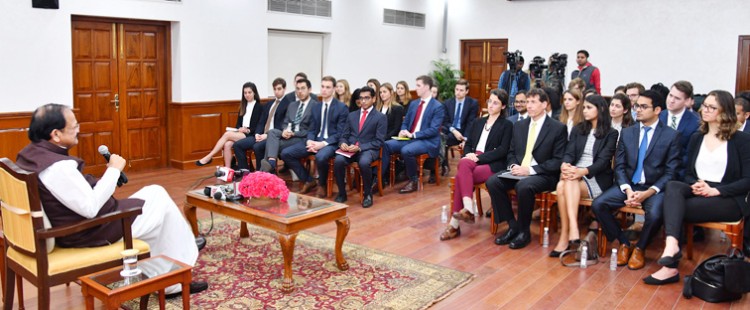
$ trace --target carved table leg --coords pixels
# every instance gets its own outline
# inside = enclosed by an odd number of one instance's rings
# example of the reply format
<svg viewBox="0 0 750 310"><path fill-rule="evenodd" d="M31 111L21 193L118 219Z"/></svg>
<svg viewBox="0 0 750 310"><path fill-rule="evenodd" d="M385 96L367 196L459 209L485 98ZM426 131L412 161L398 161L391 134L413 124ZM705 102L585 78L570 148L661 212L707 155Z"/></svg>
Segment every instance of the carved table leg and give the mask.
<svg viewBox="0 0 750 310"><path fill-rule="evenodd" d="M337 231L335 247L335 251L336 261L337 267L341 270L348 270L349 268L348 264L345 259L342 253L342 247L344 240L348 233L350 228L350 222L347 216L337 220L336 221L337 227Z"/></svg>
<svg viewBox="0 0 750 310"><path fill-rule="evenodd" d="M278 236L280 243L282 251L284 262L284 271L282 283L282 292L288 293L294 290L294 284L292 270L292 264L294 248L297 233L287 235L279 233Z"/></svg>
<svg viewBox="0 0 750 310"><path fill-rule="evenodd" d="M241 221L240 232L240 238L245 238L249 237L249 233L246 222Z"/></svg>
<svg viewBox="0 0 750 310"><path fill-rule="evenodd" d="M191 227L193 233L196 238L199 234L197 223L196 207L186 203L183 208L184 213L187 220Z"/></svg>

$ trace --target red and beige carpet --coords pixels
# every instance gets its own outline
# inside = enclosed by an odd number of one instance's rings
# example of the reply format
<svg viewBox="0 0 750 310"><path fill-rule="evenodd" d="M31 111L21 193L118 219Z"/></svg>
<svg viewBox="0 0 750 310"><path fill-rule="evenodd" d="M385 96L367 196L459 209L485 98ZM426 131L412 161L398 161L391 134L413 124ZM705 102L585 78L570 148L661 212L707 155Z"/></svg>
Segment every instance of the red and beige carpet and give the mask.
<svg viewBox="0 0 750 310"><path fill-rule="evenodd" d="M336 269L334 254L334 238L301 231L296 240L293 268L296 290L287 295L280 291L283 262L279 242L274 232L249 225L250 237L239 239L239 221L218 216L213 230L207 237L208 244L201 254L193 272L193 279L209 281L209 290L191 296L191 309L424 309L447 296L472 280L474 276L470 273L462 272L346 242L343 248L344 255L350 267L346 272ZM167 309L181 309L181 299L168 300ZM158 308L158 303L153 295L148 308Z"/></svg>

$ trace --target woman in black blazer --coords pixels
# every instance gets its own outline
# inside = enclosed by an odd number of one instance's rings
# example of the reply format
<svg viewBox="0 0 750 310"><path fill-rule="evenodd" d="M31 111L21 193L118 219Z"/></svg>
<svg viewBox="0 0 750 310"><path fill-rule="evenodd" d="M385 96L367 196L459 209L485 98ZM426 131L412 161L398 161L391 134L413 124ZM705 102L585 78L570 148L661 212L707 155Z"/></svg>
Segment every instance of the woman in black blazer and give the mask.
<svg viewBox="0 0 750 310"><path fill-rule="evenodd" d="M747 201L750 190L750 134L738 131L736 112L732 95L726 91L716 90L709 93L704 101L700 110L702 121L697 132L692 135L687 148L688 159L684 182L670 181L665 188L663 211L666 236L665 248L658 263L663 266L660 270L644 279L645 284L659 285L679 282L678 264L682 255L679 245L679 239L683 222L695 223L710 222L732 222L750 214L750 207Z"/></svg>
<svg viewBox="0 0 750 310"><path fill-rule="evenodd" d="M455 238L460 235L459 221L474 223L477 210L474 209L472 197L474 185L483 183L491 176L507 167L506 158L512 136L513 124L505 118L505 112L509 99L507 92L501 89L493 89L490 93L490 98L487 103L489 116L476 119L469 125L466 135L467 139L463 146L465 155L459 162L455 178L453 200L453 214L449 224L440 236L440 240L447 240Z"/></svg>
<svg viewBox="0 0 750 310"><path fill-rule="evenodd" d="M598 95L591 95L585 98L583 105L583 120L572 128L561 168L560 180L557 185L557 202L561 223L561 234L557 244L549 256L554 257L559 257L562 251L576 246L580 241L580 234L577 219L579 203L581 198L595 198L613 185L612 161L618 137L618 131L612 128L608 105L605 99Z"/></svg>
<svg viewBox="0 0 750 310"><path fill-rule="evenodd" d="M387 133L385 139L389 140L394 136L398 136L403 120L405 111L403 107L395 101L396 97L392 85L389 83L384 83L379 90L380 103L376 107L377 111L381 112L387 116Z"/></svg>
<svg viewBox="0 0 750 310"><path fill-rule="evenodd" d="M212 150L205 156L194 163L198 166L203 166L211 163L214 155L223 149L224 167L230 167L232 158L232 147L234 142L255 134L255 131L263 109L257 89L256 85L252 82L248 82L243 85L241 101L235 129L228 128L226 132L221 137L217 142Z"/></svg>

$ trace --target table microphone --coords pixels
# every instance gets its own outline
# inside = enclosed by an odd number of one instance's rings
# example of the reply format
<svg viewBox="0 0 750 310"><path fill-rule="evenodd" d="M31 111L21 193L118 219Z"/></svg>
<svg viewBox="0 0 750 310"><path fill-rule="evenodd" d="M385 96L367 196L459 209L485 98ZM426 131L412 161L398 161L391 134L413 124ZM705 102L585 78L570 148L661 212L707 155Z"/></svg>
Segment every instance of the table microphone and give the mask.
<svg viewBox="0 0 750 310"><path fill-rule="evenodd" d="M98 152L104 157L107 162L109 162L111 154L110 153L107 146L105 145L100 145L98 148ZM124 184L128 183L128 179L123 171L121 171L120 175L117 182L117 186L119 187L123 185Z"/></svg>

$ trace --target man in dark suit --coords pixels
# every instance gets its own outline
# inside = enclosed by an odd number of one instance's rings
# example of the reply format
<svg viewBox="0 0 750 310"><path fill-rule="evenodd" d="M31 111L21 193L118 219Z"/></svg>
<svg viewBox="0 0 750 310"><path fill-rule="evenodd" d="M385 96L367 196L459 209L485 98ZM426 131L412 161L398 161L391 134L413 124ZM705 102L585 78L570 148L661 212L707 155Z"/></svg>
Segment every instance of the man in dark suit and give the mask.
<svg viewBox="0 0 750 310"><path fill-rule="evenodd" d="M662 221L662 211L663 191L667 182L675 178L677 171L681 164L679 133L660 120L658 115L665 107L664 98L657 92L649 90L641 93L633 107L637 114L638 125L622 129L615 157L615 180L618 187L611 187L593 201L592 208L609 240L619 240L620 244L617 260L618 267L628 264L628 268L634 270L642 268L645 264L645 250L650 241L661 225ZM624 206L642 207L645 212L645 220L640 239L634 247L630 245L627 235L621 230L612 212Z"/></svg>
<svg viewBox="0 0 750 310"><path fill-rule="evenodd" d="M324 76L321 82L321 89L322 103L312 107L311 114L312 124L307 133L307 143L297 143L284 149L279 156L299 178L303 183L300 193L305 194L320 184L318 188L317 196L322 198L326 196L326 185L329 168L329 159L333 157L338 146L338 141L343 130L348 112L348 107L333 97L336 80L331 76ZM315 154L316 165L319 175L319 181L316 183L299 160L311 154Z"/></svg>
<svg viewBox="0 0 750 310"><path fill-rule="evenodd" d="M311 84L309 80L305 79L301 79L296 82L295 87L299 100L292 103L288 106L283 123L283 131L278 129L269 129L264 159L261 162L261 170L268 172L275 172L276 166L276 161L280 152L285 148L298 143L304 144L306 139L308 130L311 128L311 111L321 104L310 96L310 90Z"/></svg>
<svg viewBox="0 0 750 310"><path fill-rule="evenodd" d="M363 197L362 206L367 209L373 205L372 192L372 171L369 167L373 161L379 158L379 152L384 143L387 130L387 117L372 107L376 99L376 90L366 86L360 89L360 109L349 113L343 132L338 142L340 150L355 153L350 158L338 153L334 163L334 170L338 191L335 202L343 202L347 200L345 179L346 167L349 163L357 161L359 166L363 184Z"/></svg>
<svg viewBox="0 0 750 310"><path fill-rule="evenodd" d="M750 127L747 123L747 120L750 116L750 98L750 93L748 93L748 98L743 97L742 94L738 95L735 99L735 105L738 122L740 127L739 131L750 132ZM750 225L747 226L750 227Z"/></svg>
<svg viewBox="0 0 750 310"><path fill-rule="evenodd" d="M477 118L478 110L478 105L476 99L467 96L469 83L464 79L459 79L456 84L454 90L455 97L446 100L444 103L446 111L441 132L446 138L446 146L448 147L457 145L464 141L467 129L473 120ZM449 170L448 160L443 158L442 165L444 170ZM435 177L436 172L432 171L430 181Z"/></svg>
<svg viewBox="0 0 750 310"><path fill-rule="evenodd" d="M693 105L688 102L692 101L693 93L693 87L691 83L687 81L677 81L672 86L666 99L666 109L659 114L659 121L665 124L669 127L676 130L680 133L680 140L681 150L680 157L684 163L687 159L687 154L686 150L690 137L698 128L700 120L697 114L687 107ZM677 179L681 179L684 174L684 167L681 167L678 171Z"/></svg>
<svg viewBox="0 0 750 310"><path fill-rule="evenodd" d="M544 191L554 190L559 178L560 170L567 140L567 130L565 125L547 116L546 111L549 99L543 89L532 89L527 94L527 101L526 106L529 117L514 124L512 138L507 157L509 172L514 178L500 177L507 171L502 171L490 177L486 183L492 202L493 211L496 215L495 222L508 221L509 229L495 240L495 244L502 245L509 244L510 249L519 249L528 245L531 239L530 232L531 217L536 200L535 195ZM518 216L516 220L507 191L515 188L518 199Z"/></svg>
<svg viewBox="0 0 750 310"><path fill-rule="evenodd" d="M420 98L413 101L409 104L409 108L401 127L399 134L399 139L388 140L383 151L383 171L388 171L390 160L390 154L399 152L406 165L406 171L409 181L398 193L412 193L418 189L417 178L417 169L416 156L428 153L430 157L435 158L439 156L440 140L439 129L443 121L445 113L444 105L432 98L430 90L434 83L431 77L423 75L418 77L416 81L416 88L417 94Z"/></svg>
<svg viewBox="0 0 750 310"><path fill-rule="evenodd" d="M283 101L287 103L291 103L299 100L299 97L296 91L291 91L284 96L282 100ZM308 79L308 76L303 72L299 72L295 75L294 80L295 85L297 83L296 82L302 79ZM318 100L318 96L314 93L310 92L309 96L314 99Z"/></svg>
<svg viewBox="0 0 750 310"><path fill-rule="evenodd" d="M516 110L517 114L506 117L510 122L514 124L517 122L527 118L528 114L526 108L526 104L527 100L526 95L526 90L519 90L517 94L515 95L515 99L513 103Z"/></svg>
<svg viewBox="0 0 750 310"><path fill-rule="evenodd" d="M264 158L267 134L270 129L283 129L283 122L289 102L283 100L286 84L285 80L281 78L276 78L272 83L274 92L275 100L267 103L264 108L255 131L255 135L244 138L234 143L233 148L239 169L248 169L249 167L245 152L252 147L256 156L255 168L260 168L260 161Z"/></svg>

